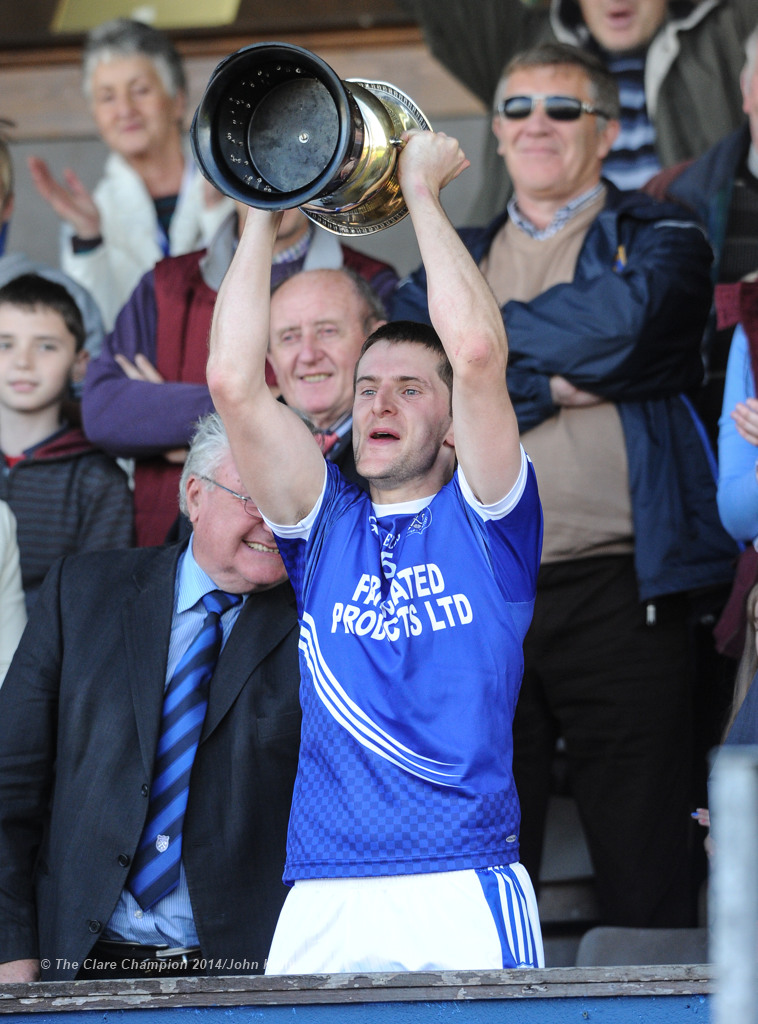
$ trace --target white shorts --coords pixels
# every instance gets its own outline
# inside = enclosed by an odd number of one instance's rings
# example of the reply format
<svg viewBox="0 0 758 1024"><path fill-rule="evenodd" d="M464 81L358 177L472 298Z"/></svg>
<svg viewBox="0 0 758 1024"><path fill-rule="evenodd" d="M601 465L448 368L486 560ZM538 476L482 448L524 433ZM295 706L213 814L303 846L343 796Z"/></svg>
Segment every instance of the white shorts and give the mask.
<svg viewBox="0 0 758 1024"><path fill-rule="evenodd" d="M278 921L265 974L303 974L442 970L477 970L545 966L535 893L529 875L520 863L498 867L400 876L298 880L287 897Z"/></svg>

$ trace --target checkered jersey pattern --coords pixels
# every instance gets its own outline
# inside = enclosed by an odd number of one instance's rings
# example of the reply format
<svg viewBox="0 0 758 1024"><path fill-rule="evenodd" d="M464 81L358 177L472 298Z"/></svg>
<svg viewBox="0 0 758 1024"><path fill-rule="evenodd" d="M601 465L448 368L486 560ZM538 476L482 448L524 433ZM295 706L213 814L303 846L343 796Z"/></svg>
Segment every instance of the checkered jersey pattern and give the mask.
<svg viewBox="0 0 758 1024"><path fill-rule="evenodd" d="M377 519L368 497L344 481L330 466L323 503L308 540L280 539L280 548L297 593L301 617L303 733L289 832L285 880L419 873L510 863L518 859L519 808L511 771L512 749L511 725L523 669L522 641L531 618L541 542L541 513L531 466L520 499L505 517L485 522L465 501L456 478L436 495L426 509Z"/></svg>

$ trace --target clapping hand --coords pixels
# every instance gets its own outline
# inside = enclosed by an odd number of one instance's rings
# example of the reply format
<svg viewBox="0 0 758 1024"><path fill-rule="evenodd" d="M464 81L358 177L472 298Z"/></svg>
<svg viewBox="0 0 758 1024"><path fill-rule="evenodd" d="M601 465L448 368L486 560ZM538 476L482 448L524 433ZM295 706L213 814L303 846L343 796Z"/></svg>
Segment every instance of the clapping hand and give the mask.
<svg viewBox="0 0 758 1024"><path fill-rule="evenodd" d="M70 169L65 170L63 175L64 181L60 182L55 178L46 162L38 157L30 156L27 162L32 180L39 194L52 208L60 218L70 224L76 236L84 240L96 239L101 235L100 215L92 197L76 174Z"/></svg>

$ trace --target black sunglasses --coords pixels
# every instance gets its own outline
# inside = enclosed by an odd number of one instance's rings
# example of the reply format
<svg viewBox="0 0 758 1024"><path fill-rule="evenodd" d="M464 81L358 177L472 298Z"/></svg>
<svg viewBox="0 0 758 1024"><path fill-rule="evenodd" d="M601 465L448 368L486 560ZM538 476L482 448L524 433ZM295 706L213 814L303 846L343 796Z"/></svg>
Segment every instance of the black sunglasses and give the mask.
<svg viewBox="0 0 758 1024"><path fill-rule="evenodd" d="M609 115L597 108L575 97L567 96L539 94L510 96L506 98L497 105L497 114L510 120L525 119L532 113L538 102L542 102L545 113L550 119L560 121L571 121L579 119L583 113L592 114L608 118Z"/></svg>

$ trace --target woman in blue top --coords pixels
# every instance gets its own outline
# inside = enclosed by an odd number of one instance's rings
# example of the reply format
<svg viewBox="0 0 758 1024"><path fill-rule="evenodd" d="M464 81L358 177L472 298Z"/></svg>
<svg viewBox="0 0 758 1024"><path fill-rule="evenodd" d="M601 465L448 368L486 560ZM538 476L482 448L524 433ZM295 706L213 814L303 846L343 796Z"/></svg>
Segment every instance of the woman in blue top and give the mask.
<svg viewBox="0 0 758 1024"><path fill-rule="evenodd" d="M742 325L737 325L729 353L722 412L719 424L719 443L718 508L723 525L736 541L753 542L758 536L758 475L756 468L758 457L758 404L747 335Z"/></svg>

